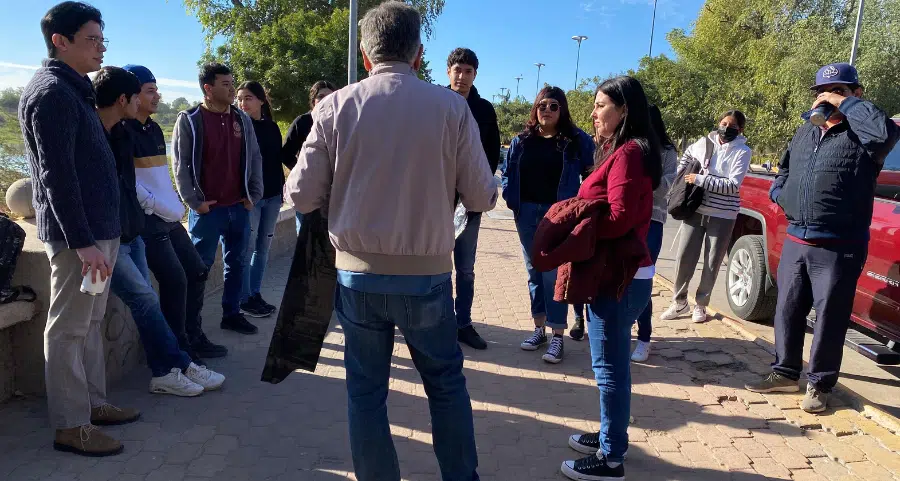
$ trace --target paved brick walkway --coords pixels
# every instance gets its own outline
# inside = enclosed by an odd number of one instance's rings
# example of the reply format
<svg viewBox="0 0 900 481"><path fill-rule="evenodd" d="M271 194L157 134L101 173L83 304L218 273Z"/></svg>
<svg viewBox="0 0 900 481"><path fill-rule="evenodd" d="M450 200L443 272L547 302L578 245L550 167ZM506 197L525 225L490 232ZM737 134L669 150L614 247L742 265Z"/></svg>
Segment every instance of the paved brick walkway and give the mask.
<svg viewBox="0 0 900 481"><path fill-rule="evenodd" d="M147 394L148 372L140 370L111 389L112 402L141 408L145 413L140 423L105 430L125 441L125 454L98 460L53 452L43 399L17 400L0 407L0 480L178 481L183 480L353 480L348 444L341 330L333 325L317 373L295 373L276 387L258 381L274 320L263 320L260 335L244 337L218 330L215 321L219 318L218 295L213 295L205 312L210 337L231 347L230 357L209 363L228 377L224 390L189 399ZM627 472L630 480L900 480L900 438L848 408L839 407L822 416L807 415L798 409L799 395L760 396L742 390L743 383L766 371L771 358L763 349L744 340L719 321L698 325L680 319L655 326L653 354L648 363L633 366L633 417ZM598 429L598 396L590 367L588 344L566 340L566 361L553 367L540 360L541 352L524 352L517 347L531 329L523 263L512 221L485 218L482 226L473 317L490 346L484 353L466 349L466 372L474 409L482 479L499 481L564 479L558 472L561 461L577 456L565 444L570 433ZM423 388L399 335L389 402L392 428L406 481L436 480L437 465L432 453L428 411ZM289 263L281 258L269 269L265 295L271 302L280 298ZM657 296L656 311L665 307Z"/></svg>

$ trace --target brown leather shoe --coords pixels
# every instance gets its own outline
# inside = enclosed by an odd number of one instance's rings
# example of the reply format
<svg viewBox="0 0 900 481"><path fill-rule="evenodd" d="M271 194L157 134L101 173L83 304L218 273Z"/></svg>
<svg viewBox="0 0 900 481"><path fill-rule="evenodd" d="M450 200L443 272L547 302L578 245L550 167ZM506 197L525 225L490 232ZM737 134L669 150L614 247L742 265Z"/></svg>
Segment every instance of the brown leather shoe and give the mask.
<svg viewBox="0 0 900 481"><path fill-rule="evenodd" d="M96 426L90 424L82 426L68 429L56 430L54 445L55 450L69 452L84 456L99 457L116 455L123 451L123 445L118 441L101 432Z"/></svg>
<svg viewBox="0 0 900 481"><path fill-rule="evenodd" d="M91 414L91 423L98 426L111 425L117 425L130 423L139 419L141 415L140 411L127 408L123 409L110 404L106 404L92 409Z"/></svg>

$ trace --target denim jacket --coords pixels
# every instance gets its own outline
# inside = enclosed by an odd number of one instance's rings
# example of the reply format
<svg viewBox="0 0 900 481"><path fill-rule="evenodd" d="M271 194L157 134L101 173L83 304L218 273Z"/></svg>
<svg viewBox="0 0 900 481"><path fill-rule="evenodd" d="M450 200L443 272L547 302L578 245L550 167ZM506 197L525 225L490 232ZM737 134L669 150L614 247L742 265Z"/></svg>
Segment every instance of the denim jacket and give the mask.
<svg viewBox="0 0 900 481"><path fill-rule="evenodd" d="M574 140L564 140L563 167L557 192L557 202L575 197L581 184L582 176L592 166L595 146L592 138L580 129L576 129L576 135ZM521 160L524 148L524 139L521 135L513 138L505 158L500 166L502 195L509 208L517 215L521 204L520 191L520 170ZM578 141L578 149L569 149L569 143Z"/></svg>

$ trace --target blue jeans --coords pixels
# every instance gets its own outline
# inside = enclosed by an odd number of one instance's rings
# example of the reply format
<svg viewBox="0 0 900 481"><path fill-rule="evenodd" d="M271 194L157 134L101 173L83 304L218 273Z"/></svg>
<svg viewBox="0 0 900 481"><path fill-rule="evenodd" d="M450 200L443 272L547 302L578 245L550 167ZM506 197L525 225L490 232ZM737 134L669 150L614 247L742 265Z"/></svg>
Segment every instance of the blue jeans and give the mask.
<svg viewBox="0 0 900 481"><path fill-rule="evenodd" d="M250 296L254 296L260 293L262 282L267 264L269 252L274 237L275 229L282 204L282 199L280 195L258 201L250 215L250 232L248 242L248 246L245 263L243 287L241 299L242 303L247 301Z"/></svg>
<svg viewBox="0 0 900 481"><path fill-rule="evenodd" d="M243 287L243 273L250 228L249 213L241 203L226 207L213 207L208 214L200 214L193 210L189 211L189 230L194 246L208 268L214 263L218 245L221 241L223 248L224 274L224 288L222 300L223 316L232 316L240 313L240 300Z"/></svg>
<svg viewBox="0 0 900 481"><path fill-rule="evenodd" d="M528 285L531 302L531 314L535 318L546 315L545 325L553 329L565 329L567 325L568 306L553 300L554 291L557 274L557 270L541 273L534 268L531 261L531 248L538 225L551 206L550 204L542 204L522 203L515 219L517 230L522 248L526 270L528 274Z"/></svg>
<svg viewBox="0 0 900 481"><path fill-rule="evenodd" d="M345 337L345 359L351 453L358 481L397 481L401 479L398 459L392 440L386 406L396 325L404 336L414 364L421 376L429 403L432 423L433 445L444 481L479 481L471 404L462 370L463 355L457 341L457 328L453 310L452 284L448 278L423 296L366 293L338 284L335 302L335 310Z"/></svg>
<svg viewBox="0 0 900 481"><path fill-rule="evenodd" d="M606 297L596 300L588 309L588 330L593 370L600 393L600 448L599 453L612 462L623 462L625 453L628 447L628 435L627 431L630 415L631 387L630 359L631 335L631 327L635 319L645 308L652 290L652 279L634 279L621 300Z"/></svg>
<svg viewBox="0 0 900 481"><path fill-rule="evenodd" d="M647 237L647 243L653 263L656 264L662 247L663 237L663 230L664 224L655 221L651 221ZM637 319L638 327L638 340L646 342L650 342L652 330L652 322L651 317L653 306L651 297L646 307Z"/></svg>
<svg viewBox="0 0 900 481"><path fill-rule="evenodd" d="M462 329L472 324L471 311L474 297L475 265L478 237L483 213L469 213L466 226L462 233L456 240L453 254L456 273L456 288L455 311L458 328Z"/></svg>
<svg viewBox="0 0 900 481"><path fill-rule="evenodd" d="M145 254L145 246L143 240L139 237L127 244L121 244L118 257L110 281L111 292L121 299L130 309L141 339L147 358L148 364L154 377L165 376L173 368L186 369L192 360L185 352L180 350L178 342L161 310L160 302L152 286Z"/></svg>

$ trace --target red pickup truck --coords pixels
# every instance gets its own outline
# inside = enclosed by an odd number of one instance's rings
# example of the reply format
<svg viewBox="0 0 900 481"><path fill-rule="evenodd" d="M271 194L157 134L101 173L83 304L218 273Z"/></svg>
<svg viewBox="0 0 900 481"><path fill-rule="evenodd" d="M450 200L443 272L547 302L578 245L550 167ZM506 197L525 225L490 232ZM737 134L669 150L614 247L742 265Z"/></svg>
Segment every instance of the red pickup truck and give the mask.
<svg viewBox="0 0 900 481"><path fill-rule="evenodd" d="M774 173L750 173L744 180L741 189L741 209L733 234L726 277L728 301L732 310L738 317L750 321L770 319L775 311L777 289L776 274L788 223L781 209L769 200L769 189L774 179ZM878 179L867 262L858 284L851 318L855 323L889 340L891 348L900 343L900 143L886 158L884 167ZM885 359L892 351L876 349ZM880 354L860 351L872 358ZM900 125L900 119L893 120Z"/></svg>

